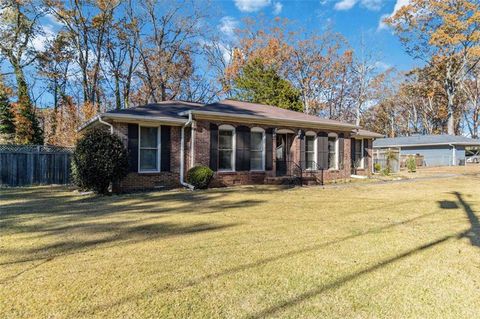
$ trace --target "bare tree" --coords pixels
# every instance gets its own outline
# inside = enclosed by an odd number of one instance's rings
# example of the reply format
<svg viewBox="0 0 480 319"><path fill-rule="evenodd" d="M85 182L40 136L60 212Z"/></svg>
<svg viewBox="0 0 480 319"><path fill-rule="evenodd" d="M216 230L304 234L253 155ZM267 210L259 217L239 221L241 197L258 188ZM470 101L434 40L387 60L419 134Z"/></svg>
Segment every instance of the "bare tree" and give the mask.
<svg viewBox="0 0 480 319"><path fill-rule="evenodd" d="M465 78L462 85L462 90L465 96L467 101L466 105L466 109L464 113L465 120L470 134L472 138L479 138L480 112L480 66L477 65L476 67L472 68Z"/></svg>
<svg viewBox="0 0 480 319"><path fill-rule="evenodd" d="M106 76L107 80L113 78L113 90L116 109L128 108L130 103L130 97L133 75L138 65L139 61L137 58L137 47L139 36L139 21L133 9L132 1L130 0L124 3L123 16L117 17L117 21L113 21L106 33L105 53L106 59Z"/></svg>
<svg viewBox="0 0 480 319"><path fill-rule="evenodd" d="M103 61L103 54L106 43L107 32L111 28L115 10L120 3L119 0L115 1L98 1L94 2L86 0L69 0L65 1L55 0L46 0L49 12L59 21L70 35L76 50L76 62L80 70L81 76L81 83L83 91L83 102L93 104L100 108L100 102L101 94L100 90L101 70L101 65Z"/></svg>
<svg viewBox="0 0 480 319"><path fill-rule="evenodd" d="M141 82L141 86L137 96L143 103L163 101L176 98L181 95L181 89L186 81L193 75L195 57L200 47L200 40L204 31L202 22L207 13L199 7L195 1L186 1L172 2L152 0L146 0L141 6L144 29L152 29L151 33L145 35L139 34L137 50L140 61L139 67L136 73Z"/></svg>
<svg viewBox="0 0 480 319"><path fill-rule="evenodd" d="M355 124L358 126L361 122L362 113L367 105L367 103L372 97L372 84L376 74L378 59L372 51L366 47L367 45L362 34L360 46L360 52L355 55L352 64L351 69L353 74L352 77L352 94L355 101Z"/></svg>

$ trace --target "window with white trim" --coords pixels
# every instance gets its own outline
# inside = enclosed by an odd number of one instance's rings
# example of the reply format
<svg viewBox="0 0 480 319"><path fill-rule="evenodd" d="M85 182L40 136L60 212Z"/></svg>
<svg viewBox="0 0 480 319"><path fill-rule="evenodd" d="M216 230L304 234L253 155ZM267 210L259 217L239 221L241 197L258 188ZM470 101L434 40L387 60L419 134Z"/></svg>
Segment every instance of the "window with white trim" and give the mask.
<svg viewBox="0 0 480 319"><path fill-rule="evenodd" d="M316 133L312 132L307 132L305 136L305 168L308 170L315 170L316 168L317 156L316 137Z"/></svg>
<svg viewBox="0 0 480 319"><path fill-rule="evenodd" d="M338 138L336 134L329 134L328 139L328 168L331 169L338 169Z"/></svg>
<svg viewBox="0 0 480 319"><path fill-rule="evenodd" d="M256 171L261 171L265 170L265 131L260 128L252 128L250 135L250 169Z"/></svg>
<svg viewBox="0 0 480 319"><path fill-rule="evenodd" d="M355 155L355 160L354 164L356 168L363 169L364 167L364 158L363 154L364 144L364 139L355 139L355 152L354 157Z"/></svg>
<svg viewBox="0 0 480 319"><path fill-rule="evenodd" d="M139 126L139 172L158 172L160 169L160 137L159 135L160 131L159 127Z"/></svg>
<svg viewBox="0 0 480 319"><path fill-rule="evenodd" d="M219 127L219 135L218 150L219 154L218 169L222 171L233 171L235 166L235 130L233 126L227 125L223 125Z"/></svg>

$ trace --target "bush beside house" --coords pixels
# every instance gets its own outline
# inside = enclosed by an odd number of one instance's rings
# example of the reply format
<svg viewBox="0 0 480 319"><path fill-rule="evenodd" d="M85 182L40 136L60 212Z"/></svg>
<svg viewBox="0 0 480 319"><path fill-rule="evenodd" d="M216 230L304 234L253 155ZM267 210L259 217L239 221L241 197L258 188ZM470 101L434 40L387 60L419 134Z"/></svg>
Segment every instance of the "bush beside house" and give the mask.
<svg viewBox="0 0 480 319"><path fill-rule="evenodd" d="M92 190L100 194L107 194L111 184L121 181L128 174L128 162L127 151L119 137L103 129L96 128L89 131L79 140L74 151L72 159L72 169L73 179L76 185L85 190Z"/></svg>
<svg viewBox="0 0 480 319"><path fill-rule="evenodd" d="M197 189L207 189L213 177L214 173L209 167L201 165L200 165L192 167L190 170L188 170L186 178L188 183L192 185Z"/></svg>

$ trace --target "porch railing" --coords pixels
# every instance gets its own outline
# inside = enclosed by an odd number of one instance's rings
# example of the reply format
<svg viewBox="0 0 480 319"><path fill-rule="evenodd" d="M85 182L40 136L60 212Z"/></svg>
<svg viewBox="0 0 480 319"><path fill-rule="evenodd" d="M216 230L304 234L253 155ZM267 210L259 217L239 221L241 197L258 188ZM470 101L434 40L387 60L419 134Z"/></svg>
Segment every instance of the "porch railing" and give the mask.
<svg viewBox="0 0 480 319"><path fill-rule="evenodd" d="M276 175L294 178L299 185L303 186L304 182L304 178L309 177L315 178L316 182L323 186L324 178L324 168L322 168L314 161L297 162L293 161L280 161L276 160Z"/></svg>

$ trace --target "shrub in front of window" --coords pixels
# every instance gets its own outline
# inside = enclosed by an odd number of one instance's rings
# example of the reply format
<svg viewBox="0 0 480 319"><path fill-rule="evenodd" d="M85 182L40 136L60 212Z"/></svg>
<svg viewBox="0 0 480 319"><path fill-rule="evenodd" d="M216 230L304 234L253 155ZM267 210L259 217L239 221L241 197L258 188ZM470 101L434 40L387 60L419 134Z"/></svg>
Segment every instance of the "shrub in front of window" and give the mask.
<svg viewBox="0 0 480 319"><path fill-rule="evenodd" d="M97 193L102 194L107 194L110 184L121 181L128 174L128 162L127 151L119 137L117 135L111 134L106 130L97 128L89 131L78 141L72 157L72 167L73 179L76 185L85 190L92 190Z"/></svg>
<svg viewBox="0 0 480 319"><path fill-rule="evenodd" d="M408 156L407 160L406 161L406 165L409 173L410 172L416 172L416 160L414 156Z"/></svg>
<svg viewBox="0 0 480 319"><path fill-rule="evenodd" d="M381 170L381 164L379 163L375 163L374 166L374 171L376 172L380 172Z"/></svg>
<svg viewBox="0 0 480 319"><path fill-rule="evenodd" d="M214 173L209 167L200 165L199 166L195 166L188 170L186 178L188 183L192 185L197 189L205 189L209 187L210 182L213 177Z"/></svg>

